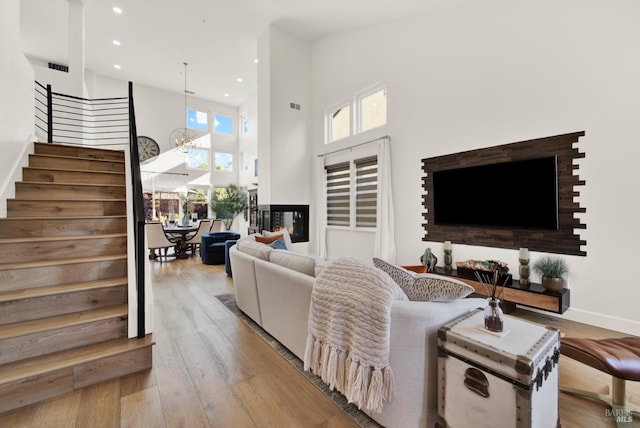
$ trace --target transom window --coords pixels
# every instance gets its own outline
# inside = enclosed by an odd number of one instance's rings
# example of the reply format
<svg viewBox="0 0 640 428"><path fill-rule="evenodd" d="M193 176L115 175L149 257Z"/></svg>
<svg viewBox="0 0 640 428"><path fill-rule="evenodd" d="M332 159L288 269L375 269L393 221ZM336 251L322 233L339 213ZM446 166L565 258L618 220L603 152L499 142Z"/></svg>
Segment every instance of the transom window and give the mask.
<svg viewBox="0 0 640 428"><path fill-rule="evenodd" d="M200 148L192 148L186 155L186 162L187 168L191 169L204 170L209 170L209 150Z"/></svg>
<svg viewBox="0 0 640 428"><path fill-rule="evenodd" d="M214 133L225 135L234 136L234 125L232 117L226 116L219 114L214 114Z"/></svg>
<svg viewBox="0 0 640 428"><path fill-rule="evenodd" d="M381 89L359 99L359 105L360 116L359 127L360 131L363 132L386 124L387 120L387 106L386 99L387 89Z"/></svg>
<svg viewBox="0 0 640 428"><path fill-rule="evenodd" d="M216 151L215 154L215 171L226 171L230 172L233 171L233 154L228 152Z"/></svg>
<svg viewBox="0 0 640 428"><path fill-rule="evenodd" d="M333 142L347 137L351 135L351 110L349 105L345 105L337 109L332 113L330 118L331 140Z"/></svg>
<svg viewBox="0 0 640 428"><path fill-rule="evenodd" d="M187 109L187 118L188 128L201 131L209 131L208 124L208 115L206 112L202 112L194 109Z"/></svg>
<svg viewBox="0 0 640 428"><path fill-rule="evenodd" d="M387 124L387 89L383 86L380 86L355 94L352 102L345 102L337 104L327 110L326 119L326 143L331 143Z"/></svg>

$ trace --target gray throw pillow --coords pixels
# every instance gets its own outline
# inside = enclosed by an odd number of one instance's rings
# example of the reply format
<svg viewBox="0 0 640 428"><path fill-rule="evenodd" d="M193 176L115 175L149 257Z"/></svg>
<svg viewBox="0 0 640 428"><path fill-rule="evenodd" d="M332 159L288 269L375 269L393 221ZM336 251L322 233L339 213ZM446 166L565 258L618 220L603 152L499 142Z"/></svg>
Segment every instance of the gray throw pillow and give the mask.
<svg viewBox="0 0 640 428"><path fill-rule="evenodd" d="M388 274L402 289L411 301L438 301L445 302L463 298L474 292L473 287L453 278L440 275L427 273L423 274L418 274L378 258L374 258L373 262L375 266Z"/></svg>

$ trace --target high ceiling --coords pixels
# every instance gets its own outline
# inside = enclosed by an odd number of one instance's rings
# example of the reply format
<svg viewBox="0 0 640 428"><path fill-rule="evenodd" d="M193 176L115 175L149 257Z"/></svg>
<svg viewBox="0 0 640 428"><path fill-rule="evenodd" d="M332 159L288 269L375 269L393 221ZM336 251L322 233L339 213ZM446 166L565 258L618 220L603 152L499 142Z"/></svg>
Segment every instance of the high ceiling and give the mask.
<svg viewBox="0 0 640 428"><path fill-rule="evenodd" d="M257 69L257 40L272 23L285 30L311 40L328 33L400 18L426 12L428 8L445 0L150 0L84 0L85 22L85 66L97 74L130 81L179 93L184 91L183 63L188 62L187 78L188 88L198 97L234 106L240 105L256 91ZM24 53L32 59L68 65L68 0L21 0L21 34ZM124 13L118 15L111 10L115 6L120 7ZM112 40L118 40L122 45L115 46ZM113 68L117 63L122 69Z"/></svg>

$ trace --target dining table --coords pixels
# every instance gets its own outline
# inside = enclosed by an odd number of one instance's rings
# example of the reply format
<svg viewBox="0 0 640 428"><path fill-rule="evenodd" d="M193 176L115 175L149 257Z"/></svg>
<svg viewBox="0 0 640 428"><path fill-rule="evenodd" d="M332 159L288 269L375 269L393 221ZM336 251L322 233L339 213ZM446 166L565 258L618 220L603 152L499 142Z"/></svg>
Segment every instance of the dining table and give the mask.
<svg viewBox="0 0 640 428"><path fill-rule="evenodd" d="M175 255L177 259L185 259L188 257L187 250L187 246L186 242L198 231L199 225L196 223L192 223L188 225L180 225L176 224L163 227L165 234L169 240L175 244Z"/></svg>

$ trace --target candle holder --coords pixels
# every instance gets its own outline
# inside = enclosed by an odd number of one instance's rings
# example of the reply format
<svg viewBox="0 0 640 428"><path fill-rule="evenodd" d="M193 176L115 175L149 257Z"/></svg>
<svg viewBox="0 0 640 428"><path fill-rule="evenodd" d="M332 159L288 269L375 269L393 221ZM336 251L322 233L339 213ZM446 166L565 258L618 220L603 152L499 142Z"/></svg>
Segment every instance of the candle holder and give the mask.
<svg viewBox="0 0 640 428"><path fill-rule="evenodd" d="M452 273L452 250L448 249L450 250L445 249L444 252L445 253L444 257L444 261L445 265L444 267L445 273L449 273L448 274Z"/></svg>
<svg viewBox="0 0 640 428"><path fill-rule="evenodd" d="M519 273L520 277L519 282L521 288L529 288L530 284L529 275L530 277L529 259L525 259L519 258Z"/></svg>

